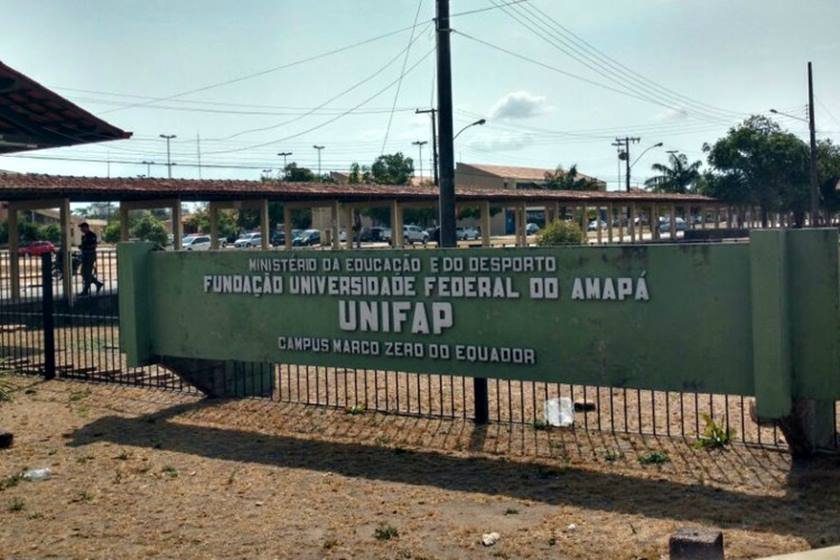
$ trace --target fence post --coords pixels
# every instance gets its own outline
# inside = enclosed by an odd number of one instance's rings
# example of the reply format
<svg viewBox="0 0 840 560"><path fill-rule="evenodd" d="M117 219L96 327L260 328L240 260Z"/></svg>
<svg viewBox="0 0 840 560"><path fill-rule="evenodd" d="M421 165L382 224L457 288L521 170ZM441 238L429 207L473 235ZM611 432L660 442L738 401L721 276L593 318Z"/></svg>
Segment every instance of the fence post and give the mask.
<svg viewBox="0 0 840 560"><path fill-rule="evenodd" d="M42 255L42 260L41 264L42 272L42 322L44 353L44 379L49 380L54 379L56 374L54 325L52 259L52 253L48 252ZM72 272L65 269L63 274L69 274Z"/></svg>

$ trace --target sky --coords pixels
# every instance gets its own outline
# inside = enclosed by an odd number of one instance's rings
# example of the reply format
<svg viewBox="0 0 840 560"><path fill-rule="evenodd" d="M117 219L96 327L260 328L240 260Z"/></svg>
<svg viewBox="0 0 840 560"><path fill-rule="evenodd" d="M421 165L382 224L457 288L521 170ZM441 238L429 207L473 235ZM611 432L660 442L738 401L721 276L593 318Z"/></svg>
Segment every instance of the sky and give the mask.
<svg viewBox="0 0 840 560"><path fill-rule="evenodd" d="M435 104L434 0L87 0L83 2L0 0L5 30L0 36L0 60L135 136L130 140L30 152L0 159L0 169L88 176L166 176L166 144L159 134L171 134L174 178L259 178L268 168L275 175L283 164L279 152L293 152L288 160L318 171L317 145L322 145L321 171L346 171L352 163L369 164L380 154L400 151L415 159L415 170L430 176L430 118L414 111ZM452 59L455 130L484 117L487 123L464 130L455 144L456 161L551 168L576 164L580 171L619 186L615 137L641 137L632 149L634 184L651 175L650 164L667 161L667 150L677 150L704 161L703 142L712 142L750 114L766 113L771 107L804 118L807 101L806 63L814 63L818 137L840 141L840 31L840 2L833 0L537 0L452 0ZM780 124L807 140L806 123L781 116Z"/></svg>

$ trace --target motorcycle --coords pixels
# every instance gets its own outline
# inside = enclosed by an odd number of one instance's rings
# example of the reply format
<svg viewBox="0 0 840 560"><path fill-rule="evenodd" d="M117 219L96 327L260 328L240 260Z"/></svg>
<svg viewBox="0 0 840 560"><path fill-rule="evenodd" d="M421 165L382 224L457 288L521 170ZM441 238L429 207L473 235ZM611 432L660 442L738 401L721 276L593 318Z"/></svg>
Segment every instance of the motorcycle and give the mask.
<svg viewBox="0 0 840 560"><path fill-rule="evenodd" d="M62 279L64 271L64 260L59 252L54 257L52 269L53 278ZM72 271L71 276L77 275L81 266L81 254L78 250L71 252L71 261Z"/></svg>

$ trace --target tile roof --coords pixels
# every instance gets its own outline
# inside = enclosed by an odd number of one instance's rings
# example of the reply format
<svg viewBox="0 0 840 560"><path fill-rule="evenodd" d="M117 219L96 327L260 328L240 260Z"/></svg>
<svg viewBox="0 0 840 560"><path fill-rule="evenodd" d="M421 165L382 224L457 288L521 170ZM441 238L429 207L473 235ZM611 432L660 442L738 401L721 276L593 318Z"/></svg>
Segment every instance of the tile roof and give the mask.
<svg viewBox="0 0 840 560"><path fill-rule="evenodd" d="M128 138L132 134L112 126L26 76L0 62L0 154L43 148L67 146L102 141Z"/></svg>
<svg viewBox="0 0 840 560"><path fill-rule="evenodd" d="M272 181L173 179L157 178L113 178L66 176L38 174L0 174L0 200L42 199L67 197L76 202L104 200L144 200L179 197L185 200L207 201L268 198L278 200L301 201L338 200L347 202L356 201L384 201L396 199L403 201L437 201L438 189L432 186L314 183L288 183ZM612 201L665 202L714 202L714 199L698 195L684 195L643 192L595 191L558 191L534 189L524 190L457 187L456 194L458 201L485 200L504 202L554 201L563 202L599 201L604 203Z"/></svg>
<svg viewBox="0 0 840 560"><path fill-rule="evenodd" d="M485 173L503 178L517 179L529 181L545 181L545 173L554 173L556 169L549 169L525 167L513 166L504 166L487 164L459 163L457 165L476 169ZM587 178L603 182L599 179L578 172L578 176L582 178Z"/></svg>

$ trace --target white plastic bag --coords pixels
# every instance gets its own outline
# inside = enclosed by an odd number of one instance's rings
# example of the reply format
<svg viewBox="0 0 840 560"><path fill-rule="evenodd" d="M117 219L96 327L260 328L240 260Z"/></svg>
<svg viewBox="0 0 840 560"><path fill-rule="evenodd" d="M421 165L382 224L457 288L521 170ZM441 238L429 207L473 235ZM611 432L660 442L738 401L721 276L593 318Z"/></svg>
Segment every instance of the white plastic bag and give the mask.
<svg viewBox="0 0 840 560"><path fill-rule="evenodd" d="M568 427L574 425L574 407L571 399L567 397L559 397L561 398L550 399L546 400L544 406L544 420L547 425L557 427Z"/></svg>
<svg viewBox="0 0 840 560"><path fill-rule="evenodd" d="M48 468L35 469L31 469L26 471L22 473L22 479L29 481L37 481L46 480L51 477L51 469L47 467Z"/></svg>

